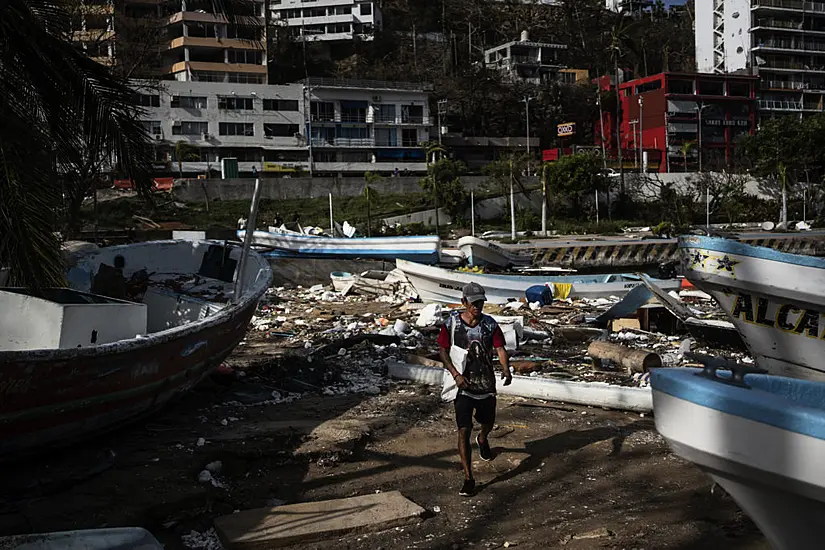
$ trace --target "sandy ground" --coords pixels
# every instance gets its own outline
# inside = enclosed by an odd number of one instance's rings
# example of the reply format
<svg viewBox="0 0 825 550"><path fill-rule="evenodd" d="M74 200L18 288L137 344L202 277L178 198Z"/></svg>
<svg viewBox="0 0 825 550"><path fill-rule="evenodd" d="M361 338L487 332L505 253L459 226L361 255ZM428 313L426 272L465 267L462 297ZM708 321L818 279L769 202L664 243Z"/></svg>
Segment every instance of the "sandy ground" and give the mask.
<svg viewBox="0 0 825 550"><path fill-rule="evenodd" d="M429 511L428 518L417 524L391 530L301 546L307 548L389 549L394 548L494 548L515 545L519 548L768 549L763 537L730 498L696 468L672 455L648 418L636 414L507 398L500 398L497 426L490 439L497 456L491 463L473 463L480 491L470 499L457 495L461 479L452 413L430 388L384 381L379 395L306 396L291 402L242 404L264 398L268 390L244 377L225 376L209 379L177 403L148 420L43 457L5 464L0 473L0 533L9 534L111 526L145 526L170 549L191 547L212 548L206 535L213 518L238 510L293 502L337 498L396 489ZM197 480L206 464L222 461L215 485ZM291 369L290 359L271 359L268 373Z"/></svg>

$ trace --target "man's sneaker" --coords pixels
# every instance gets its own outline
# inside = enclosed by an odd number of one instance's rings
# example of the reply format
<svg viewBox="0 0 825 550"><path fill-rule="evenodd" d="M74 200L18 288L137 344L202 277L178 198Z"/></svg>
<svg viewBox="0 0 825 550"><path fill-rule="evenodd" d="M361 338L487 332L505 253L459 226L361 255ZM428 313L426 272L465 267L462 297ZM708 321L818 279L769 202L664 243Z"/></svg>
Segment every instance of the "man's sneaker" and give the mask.
<svg viewBox="0 0 825 550"><path fill-rule="evenodd" d="M485 440L483 444L480 440L480 434L477 434L476 441L478 445L480 457L485 461L489 461L492 460L493 456L491 449L487 440Z"/></svg>
<svg viewBox="0 0 825 550"><path fill-rule="evenodd" d="M459 496L472 496L475 491L475 481L472 479L465 479L465 480L459 492Z"/></svg>

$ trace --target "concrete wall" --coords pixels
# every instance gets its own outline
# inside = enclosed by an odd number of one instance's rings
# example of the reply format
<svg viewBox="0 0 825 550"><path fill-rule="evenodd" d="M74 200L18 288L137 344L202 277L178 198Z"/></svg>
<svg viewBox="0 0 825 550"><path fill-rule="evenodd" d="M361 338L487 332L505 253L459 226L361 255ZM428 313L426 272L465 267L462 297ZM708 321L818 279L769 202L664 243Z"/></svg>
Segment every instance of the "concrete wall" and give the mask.
<svg viewBox="0 0 825 550"><path fill-rule="evenodd" d="M348 197L359 196L363 193L365 182L361 177L325 178L263 178L262 199L296 199L326 197L330 192L335 197ZM251 200L254 188L255 179L211 180L180 180L174 184L173 194L176 200L184 202L202 203L204 199L204 185L210 200ZM379 193L408 194L421 192L420 177L385 178L372 186ZM489 189L492 184L486 176L468 176L461 179L466 191ZM536 185L535 178L529 179L529 184Z"/></svg>
<svg viewBox="0 0 825 550"><path fill-rule="evenodd" d="M403 215L384 218L383 220L387 225L392 226L398 223L405 225L415 223L421 223L427 226L435 226L435 209L428 209L430 210L421 211ZM452 223L452 220L444 208L438 208L438 220L440 226L446 225Z"/></svg>

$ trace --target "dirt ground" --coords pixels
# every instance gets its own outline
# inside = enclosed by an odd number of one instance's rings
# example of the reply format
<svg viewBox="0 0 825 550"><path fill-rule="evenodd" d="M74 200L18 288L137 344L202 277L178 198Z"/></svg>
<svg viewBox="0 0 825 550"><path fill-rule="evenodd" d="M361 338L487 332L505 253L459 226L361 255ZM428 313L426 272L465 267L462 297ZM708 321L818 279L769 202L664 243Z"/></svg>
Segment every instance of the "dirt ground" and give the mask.
<svg viewBox="0 0 825 550"><path fill-rule="evenodd" d="M452 413L431 388L384 380L378 389L342 395L308 395L290 402L266 402L270 389L259 377L214 376L155 417L96 439L37 458L5 464L0 472L0 534L121 526L144 526L169 548L216 548L206 533L215 517L243 509L396 490L428 510L428 517L419 523L379 533L346 536L338 540L307 544L301 548L370 549L500 547L581 549L768 549L766 541L731 499L696 468L671 454L649 418L629 413L500 397L496 429L490 437L496 457L491 463L473 462L479 489L472 499L458 496L461 479ZM199 482L199 474L214 460L222 463L212 482ZM275 358L269 369L287 369L291 366Z"/></svg>

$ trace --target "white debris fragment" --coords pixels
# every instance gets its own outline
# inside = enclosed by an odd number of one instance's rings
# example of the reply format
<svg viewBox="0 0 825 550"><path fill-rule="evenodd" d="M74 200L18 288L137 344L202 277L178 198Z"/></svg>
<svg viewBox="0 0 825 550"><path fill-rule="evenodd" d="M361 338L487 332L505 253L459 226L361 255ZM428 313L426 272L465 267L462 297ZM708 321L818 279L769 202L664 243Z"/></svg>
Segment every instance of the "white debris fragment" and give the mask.
<svg viewBox="0 0 825 550"><path fill-rule="evenodd" d="M201 437L197 439L196 445L197 447L201 447L205 445L206 441L205 438Z"/></svg>
<svg viewBox="0 0 825 550"><path fill-rule="evenodd" d="M214 461L209 463L205 467L205 471L216 475L220 473L222 469L222 461Z"/></svg>
<svg viewBox="0 0 825 550"><path fill-rule="evenodd" d="M338 356L344 356L348 353L346 348L340 348L337 353Z"/></svg>
<svg viewBox="0 0 825 550"><path fill-rule="evenodd" d="M442 308L441 304L434 304L429 304L422 309L416 322L416 326L423 327L436 326L442 319Z"/></svg>
<svg viewBox="0 0 825 550"><path fill-rule="evenodd" d="M395 321L393 328L395 332L399 335L406 334L410 329L410 325L405 320L399 319Z"/></svg>
<svg viewBox="0 0 825 550"><path fill-rule="evenodd" d="M517 311L523 307L524 305L525 304L519 301L512 301L505 304L504 309L508 309L513 311Z"/></svg>
<svg viewBox="0 0 825 550"><path fill-rule="evenodd" d="M212 473L205 469L199 473L198 477L198 481L201 483L209 483L211 482L213 478Z"/></svg>

